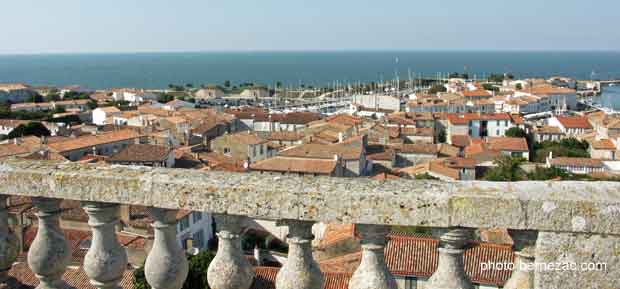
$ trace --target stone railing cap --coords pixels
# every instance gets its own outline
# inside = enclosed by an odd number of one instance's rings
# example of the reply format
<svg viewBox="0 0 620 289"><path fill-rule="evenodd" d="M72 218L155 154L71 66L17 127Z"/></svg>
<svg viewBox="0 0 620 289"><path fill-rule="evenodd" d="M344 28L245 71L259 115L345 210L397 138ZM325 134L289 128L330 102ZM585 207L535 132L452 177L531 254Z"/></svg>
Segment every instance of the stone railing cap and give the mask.
<svg viewBox="0 0 620 289"><path fill-rule="evenodd" d="M398 180L380 181L362 178L306 177L252 173L209 172L193 170L28 161L11 159L0 161L0 194L51 197L87 201L99 201L175 209L177 208L218 213L245 215L252 218L313 220L334 222L442 227L505 228L565 232L620 234L620 183L610 182L526 182L506 183L484 182L449 182Z"/></svg>

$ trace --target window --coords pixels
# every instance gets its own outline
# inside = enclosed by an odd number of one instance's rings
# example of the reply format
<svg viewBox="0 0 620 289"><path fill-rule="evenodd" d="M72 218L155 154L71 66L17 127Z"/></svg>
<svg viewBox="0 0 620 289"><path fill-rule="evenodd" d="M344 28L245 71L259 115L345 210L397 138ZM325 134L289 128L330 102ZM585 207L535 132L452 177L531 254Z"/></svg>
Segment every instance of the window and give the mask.
<svg viewBox="0 0 620 289"><path fill-rule="evenodd" d="M252 156L255 157L256 157L256 151L257 153L256 149L256 146L252 146Z"/></svg>
<svg viewBox="0 0 620 289"><path fill-rule="evenodd" d="M263 145L260 145L260 153L261 155L264 154L264 149Z"/></svg>
<svg viewBox="0 0 620 289"><path fill-rule="evenodd" d="M203 230L201 230L199 231L194 233L192 237L193 241L193 247L195 248L202 249L204 245L204 237Z"/></svg>
<svg viewBox="0 0 620 289"><path fill-rule="evenodd" d="M500 131L498 128L496 131L496 136L499 136L500 135Z"/></svg>
<svg viewBox="0 0 620 289"><path fill-rule="evenodd" d="M230 148L225 147L224 150L224 154L229 154L230 152Z"/></svg>
<svg viewBox="0 0 620 289"><path fill-rule="evenodd" d="M500 126L500 122L498 119L496 122L497 127L498 126Z"/></svg>
<svg viewBox="0 0 620 289"><path fill-rule="evenodd" d="M417 279L414 277L405 277L404 288L405 289L416 289L417 287Z"/></svg>
<svg viewBox="0 0 620 289"><path fill-rule="evenodd" d="M179 225L179 232L181 232L189 228L190 224L189 223L189 219L187 215L180 220L178 221Z"/></svg>
<svg viewBox="0 0 620 289"><path fill-rule="evenodd" d="M202 213L200 212L192 212L192 223L195 223L199 222L202 218Z"/></svg>

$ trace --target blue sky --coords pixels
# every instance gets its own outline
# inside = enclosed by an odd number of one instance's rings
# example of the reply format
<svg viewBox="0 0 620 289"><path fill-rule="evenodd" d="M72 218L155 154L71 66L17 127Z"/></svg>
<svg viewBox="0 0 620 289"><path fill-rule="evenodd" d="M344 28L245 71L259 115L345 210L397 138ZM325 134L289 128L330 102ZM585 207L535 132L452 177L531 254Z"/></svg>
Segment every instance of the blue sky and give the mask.
<svg viewBox="0 0 620 289"><path fill-rule="evenodd" d="M4 12L0 20L0 54L83 52L201 51L245 50L367 50L384 49L407 50L489 50L504 49L547 50L620 50L620 0L521 0L517 1L495 0L434 0L430 1L402 0L216 0L108 0L102 1L80 0L2 0L1 8Z"/></svg>

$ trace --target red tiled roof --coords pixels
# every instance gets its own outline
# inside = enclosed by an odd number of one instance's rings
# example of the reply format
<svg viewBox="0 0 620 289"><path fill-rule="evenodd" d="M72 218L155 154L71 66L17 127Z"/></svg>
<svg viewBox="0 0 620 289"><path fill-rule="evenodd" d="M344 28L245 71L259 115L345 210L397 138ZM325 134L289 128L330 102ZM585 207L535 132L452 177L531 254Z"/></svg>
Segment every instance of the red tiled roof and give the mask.
<svg viewBox="0 0 620 289"><path fill-rule="evenodd" d="M600 139L602 140L594 141L590 145L594 148L592 149L601 150L615 150L616 148L614 144L611 140L607 139Z"/></svg>
<svg viewBox="0 0 620 289"><path fill-rule="evenodd" d="M15 278L17 282L21 283L23 287L17 289L33 288L39 285L39 281L24 261L19 263L13 264L9 272L9 277ZM95 287L91 285L88 277L82 267L78 269L68 268L65 272L62 278L71 288L82 289L95 289ZM123 274L123 276L119 284L122 289L134 289L134 279L133 270L127 269Z"/></svg>
<svg viewBox="0 0 620 289"><path fill-rule="evenodd" d="M410 154L437 154L439 150L437 145L435 144L399 144L401 145L397 145L393 146L395 150L396 150L401 153Z"/></svg>
<svg viewBox="0 0 620 289"><path fill-rule="evenodd" d="M355 224L338 224L328 223L323 234L323 237L320 242L320 247L326 247L334 244L346 239L355 238Z"/></svg>
<svg viewBox="0 0 620 289"><path fill-rule="evenodd" d="M602 160L598 159L586 158L564 157L557 157L550 160L550 164L553 166L567 166L582 167L580 166L587 167L591 167L600 168L604 166Z"/></svg>
<svg viewBox="0 0 620 289"><path fill-rule="evenodd" d="M330 123L335 123L342 124L350 126L361 124L364 122L361 118L353 116L346 114L338 114L326 118L325 120Z"/></svg>
<svg viewBox="0 0 620 289"><path fill-rule="evenodd" d="M83 136L53 143L48 144L49 148L59 153L64 152L85 148L90 148L97 145L105 144L134 139L141 137L142 135L132 130L125 129L96 135L91 135Z"/></svg>
<svg viewBox="0 0 620 289"><path fill-rule="evenodd" d="M260 137L256 134L252 132L239 132L237 133L224 135L223 137L231 138L233 142L242 144L253 145L265 143L268 141Z"/></svg>
<svg viewBox="0 0 620 289"><path fill-rule="evenodd" d="M592 127L587 117L581 116L557 116L556 119L566 128L573 128L588 129L592 129Z"/></svg>
<svg viewBox="0 0 620 289"><path fill-rule="evenodd" d="M299 132L287 131L279 131L277 132L271 132L267 137L268 140L273 141L298 141L303 139L304 138L304 134Z"/></svg>
<svg viewBox="0 0 620 289"><path fill-rule="evenodd" d="M469 136L465 135L452 135L451 138L451 144L458 147L466 147L470 144L471 140Z"/></svg>
<svg viewBox="0 0 620 289"><path fill-rule="evenodd" d="M303 158L330 159L334 159L335 154L341 156L344 160L359 159L362 152L361 146L348 145L342 144L304 144L284 150L279 153L280 156Z"/></svg>
<svg viewBox="0 0 620 289"><path fill-rule="evenodd" d="M487 140L489 147L489 149L493 150L506 151L516 151L525 152L529 151L526 139L524 138L500 137L491 137Z"/></svg>
<svg viewBox="0 0 620 289"><path fill-rule="evenodd" d="M528 92L535 95L548 95L567 94L574 94L577 92L573 89L565 88L561 87L557 87L545 85L546 86L539 86L531 87Z"/></svg>
<svg viewBox="0 0 620 289"><path fill-rule="evenodd" d="M462 95L465 97L492 97L492 96L488 91L481 89L477 89L475 90L466 90L462 92Z"/></svg>
<svg viewBox="0 0 620 289"><path fill-rule="evenodd" d="M336 168L337 162L334 160L301 158L277 156L276 157L270 158L253 163L249 166L252 170L281 172L299 173L322 174L331 174Z"/></svg>
<svg viewBox="0 0 620 289"><path fill-rule="evenodd" d="M253 283L250 289L275 289L275 282L276 276L280 268L276 267L254 267L255 275ZM342 273L324 272L324 284L323 289L348 289L348 284L352 275L351 273Z"/></svg>
<svg viewBox="0 0 620 289"><path fill-rule="evenodd" d="M438 264L438 253L437 249L439 241L426 236L412 235L403 233L397 234L392 233L388 237L388 243L385 250L385 261L391 273L400 276L412 276L426 278L430 277L436 269ZM465 271L473 282L486 285L503 286L512 273L508 270L481 270L480 263L491 262L513 262L514 256L510 245L499 245L487 243L473 242L464 254ZM361 252L349 254L320 262L321 267L325 269L334 269L344 273L355 270L361 258ZM338 267L338 263L345 265ZM346 265L353 263L353 266Z"/></svg>
<svg viewBox="0 0 620 289"><path fill-rule="evenodd" d="M107 162L162 162L167 160L171 152L171 149L165 146L146 144L130 144L117 153L107 158Z"/></svg>

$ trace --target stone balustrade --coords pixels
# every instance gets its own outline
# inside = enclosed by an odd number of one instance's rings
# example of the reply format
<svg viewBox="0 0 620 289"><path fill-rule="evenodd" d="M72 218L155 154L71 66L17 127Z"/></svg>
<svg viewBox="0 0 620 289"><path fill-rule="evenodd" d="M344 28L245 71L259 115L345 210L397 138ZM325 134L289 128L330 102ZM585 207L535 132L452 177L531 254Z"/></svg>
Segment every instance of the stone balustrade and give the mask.
<svg viewBox="0 0 620 289"><path fill-rule="evenodd" d="M93 233L93 241L84 261L84 268L94 287L102 289L116 288L127 263L127 256L115 237L115 226L119 220L119 204L148 206L154 221L155 241L146 263L145 276L154 289L180 289L187 274L187 261L175 239L174 216L178 209L212 212L218 224L219 249L207 272L207 278L212 288L248 289L254 275L240 248L239 237L242 222L247 218L275 220L288 228L289 255L276 279L276 288L322 289L323 276L311 254L312 224L319 221L356 224L362 246L362 261L350 280L349 289L396 288L396 284L383 259L384 238L392 225L430 227L440 241L438 268L428 281L426 289L474 288L464 272L463 255L477 228L507 228L513 238L518 264L533 264L537 262L606 262L608 271L572 272L516 269L504 288L615 288L620 287L620 234L620 183L600 182L535 182L501 183L480 182L388 181L318 177L306 177L250 173L243 174L137 167L85 165L72 163L33 162L17 160L0 161L0 284L6 281L6 273L17 256L15 239L6 222L6 197L12 195L33 197L40 225L28 257L30 267L41 281L40 288L64 288L59 277L67 266L68 251L58 225L58 199L81 200Z"/></svg>

